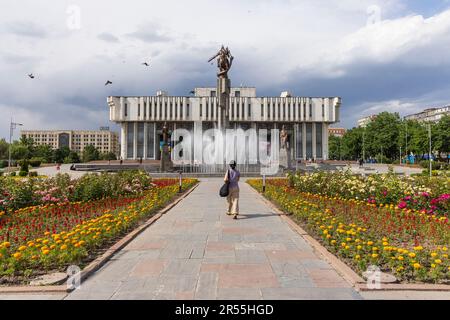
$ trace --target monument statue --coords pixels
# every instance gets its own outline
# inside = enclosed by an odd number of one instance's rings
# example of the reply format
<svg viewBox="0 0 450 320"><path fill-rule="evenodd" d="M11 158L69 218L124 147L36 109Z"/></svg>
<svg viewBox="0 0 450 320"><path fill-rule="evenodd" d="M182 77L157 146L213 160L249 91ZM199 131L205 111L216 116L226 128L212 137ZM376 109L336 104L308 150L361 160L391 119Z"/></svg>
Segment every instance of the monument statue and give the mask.
<svg viewBox="0 0 450 320"><path fill-rule="evenodd" d="M285 125L283 125L280 133L281 143L281 149L289 149L289 147L288 134L286 130Z"/></svg>
<svg viewBox="0 0 450 320"><path fill-rule="evenodd" d="M218 121L218 129L221 130L227 129L229 124L229 113L231 85L230 79L228 77L228 72L231 68L234 58L231 54L230 50L222 45L222 46L218 53L208 60L208 63L217 58L217 65L219 70L217 74L217 93L219 110Z"/></svg>
<svg viewBox="0 0 450 320"><path fill-rule="evenodd" d="M285 126L284 124L281 131L280 132L281 145L280 143L280 153L279 157L280 161L280 166L285 168L288 169L291 167L291 160L289 140L289 136Z"/></svg>
<svg viewBox="0 0 450 320"><path fill-rule="evenodd" d="M222 46L218 53L208 60L208 62L210 62L216 58L217 58L217 63L219 70L218 74L217 75L220 79L221 77L225 78L228 78L228 72L231 68L234 57L231 54L230 50L222 45Z"/></svg>
<svg viewBox="0 0 450 320"><path fill-rule="evenodd" d="M167 122L165 122L162 129L163 138L163 142L161 150L160 171L163 172L172 171L173 169L173 164L171 158L169 146L169 137L167 125Z"/></svg>

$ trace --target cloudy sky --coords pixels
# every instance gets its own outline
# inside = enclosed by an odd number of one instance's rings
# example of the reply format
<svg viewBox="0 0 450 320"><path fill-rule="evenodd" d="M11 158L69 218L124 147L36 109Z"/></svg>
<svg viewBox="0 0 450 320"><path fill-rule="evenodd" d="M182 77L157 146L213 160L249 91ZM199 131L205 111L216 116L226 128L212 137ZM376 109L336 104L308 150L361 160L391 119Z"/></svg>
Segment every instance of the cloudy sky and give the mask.
<svg viewBox="0 0 450 320"><path fill-rule="evenodd" d="M359 117L386 110L406 115L430 106L450 104L450 0L213 0L130 0L126 1L84 0L0 0L0 138L9 136L9 119L23 123L27 129L96 129L101 126L110 126L106 101L107 95L152 95L159 89L167 90L171 95L186 95L196 86L210 86L215 84L215 66L206 63L222 43L229 46L235 58L231 75L233 85L256 86L259 96L278 96L283 89L299 96L342 96L341 126L353 127ZM140 64L149 60L152 67L146 68ZM112 86L103 86L107 78L113 82ZM35 79L27 77L33 72Z"/></svg>

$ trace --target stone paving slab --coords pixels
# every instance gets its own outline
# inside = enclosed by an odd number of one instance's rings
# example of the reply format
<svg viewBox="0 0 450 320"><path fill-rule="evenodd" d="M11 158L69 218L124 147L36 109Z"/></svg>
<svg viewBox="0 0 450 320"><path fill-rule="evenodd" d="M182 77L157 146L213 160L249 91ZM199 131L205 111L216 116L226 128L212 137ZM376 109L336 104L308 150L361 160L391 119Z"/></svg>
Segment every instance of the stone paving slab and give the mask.
<svg viewBox="0 0 450 320"><path fill-rule="evenodd" d="M110 261L82 284L82 288L68 295L68 299L244 299L359 299L360 295L325 261L318 256L303 238L295 232L245 183L241 183L240 206L242 214L238 220L234 220L225 214L226 202L216 194L222 183L221 179L203 179L199 186L189 195L131 242Z"/></svg>

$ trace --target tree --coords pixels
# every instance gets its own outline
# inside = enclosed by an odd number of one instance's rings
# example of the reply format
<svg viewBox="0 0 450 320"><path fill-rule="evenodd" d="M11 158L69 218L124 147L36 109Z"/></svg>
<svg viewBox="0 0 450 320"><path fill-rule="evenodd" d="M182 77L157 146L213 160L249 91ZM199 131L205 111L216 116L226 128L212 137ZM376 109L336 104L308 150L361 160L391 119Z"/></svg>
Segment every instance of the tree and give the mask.
<svg viewBox="0 0 450 320"><path fill-rule="evenodd" d="M28 147L27 146L22 144L17 141L14 141L11 146L11 158L15 160L27 159L31 158L31 153Z"/></svg>
<svg viewBox="0 0 450 320"><path fill-rule="evenodd" d="M8 159L9 155L8 153L9 147L9 143L4 139L0 139L0 160L4 159Z"/></svg>
<svg viewBox="0 0 450 320"><path fill-rule="evenodd" d="M338 160L342 159L341 149L342 143L343 138L337 136L331 135L329 138L329 158L332 160Z"/></svg>
<svg viewBox="0 0 450 320"><path fill-rule="evenodd" d="M347 131L342 139L341 144L341 152L343 159L348 160L356 160L362 156L363 142L363 136L364 128L354 128Z"/></svg>
<svg viewBox="0 0 450 320"><path fill-rule="evenodd" d="M442 117L438 124L434 126L434 135L433 133L434 139L434 144L435 150L436 150L441 154L447 154L447 157L450 152L450 115L449 115Z"/></svg>
<svg viewBox="0 0 450 320"><path fill-rule="evenodd" d="M365 133L365 144L367 153L372 156L381 155L390 159L394 159L398 157L399 151L398 139L401 125L401 120L399 114L397 113L382 112L372 121L367 125Z"/></svg>
<svg viewBox="0 0 450 320"><path fill-rule="evenodd" d="M70 149L66 146L63 147L58 149L55 149L53 153L53 158L52 160L57 163L63 163L65 158L69 156L70 152Z"/></svg>
<svg viewBox="0 0 450 320"><path fill-rule="evenodd" d="M106 160L117 160L117 158L115 154L112 152L108 152L110 153L105 153L101 154L101 159Z"/></svg>
<svg viewBox="0 0 450 320"><path fill-rule="evenodd" d="M80 158L77 152L73 151L70 151L69 155L64 159L64 163L81 163Z"/></svg>
<svg viewBox="0 0 450 320"><path fill-rule="evenodd" d="M84 149L82 159L83 157L83 162L88 162L93 161L100 160L100 154L98 150L92 145L87 145Z"/></svg>
<svg viewBox="0 0 450 320"><path fill-rule="evenodd" d="M42 158L45 162L49 163L52 162L54 151L53 151L51 146L46 144L44 145L40 145L36 146L34 152L33 157Z"/></svg>

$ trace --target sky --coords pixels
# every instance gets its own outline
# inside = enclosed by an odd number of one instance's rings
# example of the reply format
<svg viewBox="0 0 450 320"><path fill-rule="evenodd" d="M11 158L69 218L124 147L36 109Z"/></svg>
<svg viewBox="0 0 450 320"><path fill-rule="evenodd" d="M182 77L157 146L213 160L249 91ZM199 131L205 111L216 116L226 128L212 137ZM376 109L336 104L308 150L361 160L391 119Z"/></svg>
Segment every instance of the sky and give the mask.
<svg viewBox="0 0 450 320"><path fill-rule="evenodd" d="M256 86L258 96L277 96L286 89L296 96L342 96L341 122L334 126L352 128L360 117L385 111L398 112L404 116L433 106L450 105L450 0L229 0L225 1L205 0L176 1L136 0L120 1L90 0L0 0L0 138L9 138L9 121L24 123L23 129L97 129L102 126L109 126L116 131L117 126L109 122L109 112L105 97L112 95L154 95L157 90L166 90L171 95L187 95L196 86L215 86L216 66L206 62L224 44L230 48L235 59L229 75L234 86ZM106 79L112 81L113 85L105 86ZM148 68L142 65L145 60L151 64ZM34 73L34 80L27 76ZM15 139L20 135L16 129Z"/></svg>

